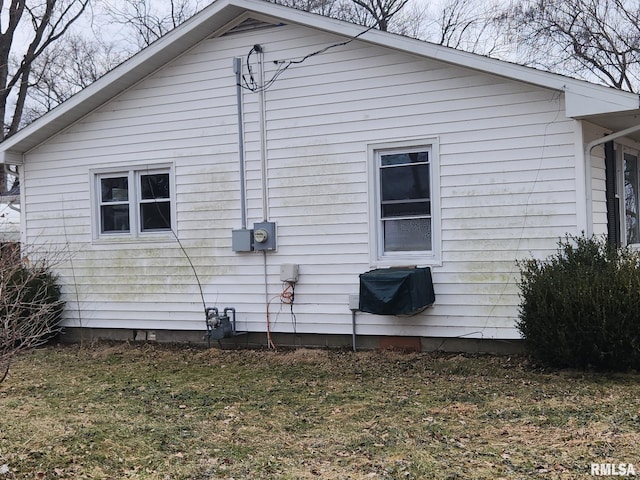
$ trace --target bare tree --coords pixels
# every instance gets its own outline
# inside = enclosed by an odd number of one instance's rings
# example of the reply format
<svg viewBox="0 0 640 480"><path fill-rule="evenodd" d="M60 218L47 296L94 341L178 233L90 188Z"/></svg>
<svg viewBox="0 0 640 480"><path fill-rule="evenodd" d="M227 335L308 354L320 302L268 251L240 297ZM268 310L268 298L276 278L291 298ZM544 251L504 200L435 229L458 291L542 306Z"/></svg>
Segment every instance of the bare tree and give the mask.
<svg viewBox="0 0 640 480"><path fill-rule="evenodd" d="M504 35L499 31L497 21L500 11L500 1L470 0L446 0L438 5L435 22L437 26L431 30L429 38L436 43L446 46L483 55L496 56L500 55L505 46L504 41Z"/></svg>
<svg viewBox="0 0 640 480"><path fill-rule="evenodd" d="M31 77L34 64L38 58L50 50L69 28L84 12L90 0L44 0L39 2L28 0L11 0L10 5L5 7L4 2L0 1L0 71L0 117L3 127L0 131L0 141L13 134L24 124L23 116L30 88L33 84ZM7 175L4 169L0 169L0 194L7 191Z"/></svg>
<svg viewBox="0 0 640 480"><path fill-rule="evenodd" d="M34 62L56 42L83 13L87 6L89 0L44 0L39 2L27 0L12 0L8 9L2 8L2 12L6 17L5 27L0 29L0 115L5 126L0 134L0 140L15 133L22 124L22 117L29 88L32 84L30 78ZM23 34L27 37L26 43Z"/></svg>
<svg viewBox="0 0 640 480"><path fill-rule="evenodd" d="M84 88L126 59L162 36L186 20L197 11L200 3L196 0L171 0L162 4L148 0L122 0L94 4L90 25L84 25L84 31L67 31L64 37L57 41L55 47L46 50L34 60L31 66L31 78L27 95L27 101L23 111L23 124L29 123L66 100L75 93ZM91 27L91 39L86 34L87 28ZM15 69L20 67L14 62Z"/></svg>
<svg viewBox="0 0 640 480"><path fill-rule="evenodd" d="M502 0L434 0L427 2L407 0L270 0L276 3L363 25L373 26L379 29L415 38L426 40L446 46L485 55L498 55L507 50L498 20L504 8Z"/></svg>
<svg viewBox="0 0 640 480"><path fill-rule="evenodd" d="M397 16L407 4L410 0L270 0L274 3L288 6L302 10L311 12L363 25L371 26L386 31L393 27L393 18Z"/></svg>
<svg viewBox="0 0 640 480"><path fill-rule="evenodd" d="M505 10L499 19L518 52L517 61L536 67L598 81L611 86L637 92L640 75L640 3L623 0L518 0Z"/></svg>
<svg viewBox="0 0 640 480"><path fill-rule="evenodd" d="M117 49L115 45L102 43L96 39L88 39L82 35L69 34L57 44L56 48L47 50L35 60L32 66L31 84L28 93L28 101L23 112L24 122L28 124L92 83L125 59L127 55Z"/></svg>
<svg viewBox="0 0 640 480"><path fill-rule="evenodd" d="M103 7L105 14L112 22L126 27L128 31L133 32L133 36L136 40L138 50L147 46L164 35L168 32L182 23L196 13L200 8L200 0L168 0L161 2L155 2L151 0L123 0L119 2L105 2Z"/></svg>
<svg viewBox="0 0 640 480"><path fill-rule="evenodd" d="M383 31L389 30L389 24L393 17L399 13L407 4L409 0L352 0L354 4L364 10L369 17L374 21L373 25L377 28Z"/></svg>
<svg viewBox="0 0 640 480"><path fill-rule="evenodd" d="M42 345L59 332L62 309L64 304L60 297L60 292L56 278L51 272L52 261L57 255L38 256L41 260L31 263L26 257L21 255L19 246L14 244L4 244L0 250L0 383L6 379L13 359L21 352Z"/></svg>

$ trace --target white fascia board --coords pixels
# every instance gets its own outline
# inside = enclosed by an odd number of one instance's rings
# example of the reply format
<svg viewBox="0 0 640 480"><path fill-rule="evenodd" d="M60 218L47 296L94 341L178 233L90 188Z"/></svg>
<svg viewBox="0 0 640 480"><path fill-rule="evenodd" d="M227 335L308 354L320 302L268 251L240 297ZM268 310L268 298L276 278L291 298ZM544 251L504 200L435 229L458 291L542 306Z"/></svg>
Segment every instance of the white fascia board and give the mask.
<svg viewBox="0 0 640 480"><path fill-rule="evenodd" d="M637 94L634 94L611 89L613 94L609 95L607 91L602 92L596 97L584 91L575 91L567 89L565 92L565 107L567 117L576 118L580 118L592 115L621 112L640 109L640 100Z"/></svg>

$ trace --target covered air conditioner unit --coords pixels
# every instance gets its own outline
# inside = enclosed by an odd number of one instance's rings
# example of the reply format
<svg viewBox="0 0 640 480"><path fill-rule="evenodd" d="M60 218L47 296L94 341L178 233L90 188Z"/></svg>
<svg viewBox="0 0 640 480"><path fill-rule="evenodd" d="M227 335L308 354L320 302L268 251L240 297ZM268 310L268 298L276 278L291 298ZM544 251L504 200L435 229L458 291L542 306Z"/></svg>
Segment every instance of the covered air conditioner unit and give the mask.
<svg viewBox="0 0 640 480"><path fill-rule="evenodd" d="M435 302L435 297L430 268L425 267L421 268L401 268L375 269L360 275L359 311L384 315L411 315L421 311Z"/></svg>

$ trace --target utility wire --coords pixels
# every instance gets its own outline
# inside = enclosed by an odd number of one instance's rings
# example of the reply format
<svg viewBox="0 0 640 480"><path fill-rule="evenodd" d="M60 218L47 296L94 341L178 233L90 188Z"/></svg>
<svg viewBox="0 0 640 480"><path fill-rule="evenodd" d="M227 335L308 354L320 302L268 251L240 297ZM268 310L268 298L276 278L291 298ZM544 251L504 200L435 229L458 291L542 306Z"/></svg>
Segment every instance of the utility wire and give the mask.
<svg viewBox="0 0 640 480"><path fill-rule="evenodd" d="M275 82L287 69L293 65L301 64L310 58L323 53L331 49L347 45L376 27L372 26L345 41L326 46L326 47L306 55L296 60L276 60L274 62L278 67L270 79L262 85L258 84L254 77L250 62L251 56L255 53L262 53L264 49L259 45L254 45L248 53L245 61L248 73L248 81L244 74L242 77L245 85L239 85L245 89L254 92L264 91L271 87Z"/></svg>
<svg viewBox="0 0 640 480"><path fill-rule="evenodd" d="M158 202L158 198L163 198L156 195L156 194L152 180L147 179L147 183L154 201L153 204L162 221L167 225L175 240L189 264L194 276L196 283L198 287L206 319L206 308L207 310L206 302L204 297L202 285L196 270L195 266L192 261L183 244L174 230L171 225L171 221L166 218L159 205L159 203L165 203L163 202ZM148 166L146 172L148 177L151 174Z"/></svg>

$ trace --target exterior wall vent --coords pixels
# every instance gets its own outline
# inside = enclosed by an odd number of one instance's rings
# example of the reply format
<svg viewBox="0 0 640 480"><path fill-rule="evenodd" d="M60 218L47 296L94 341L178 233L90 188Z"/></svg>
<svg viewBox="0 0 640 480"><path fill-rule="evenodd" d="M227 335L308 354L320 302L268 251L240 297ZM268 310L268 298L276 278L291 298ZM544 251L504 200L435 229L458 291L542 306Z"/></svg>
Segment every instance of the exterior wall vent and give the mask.
<svg viewBox="0 0 640 480"><path fill-rule="evenodd" d="M222 36L226 36L249 31L274 27L283 25L282 23L278 24L271 23L251 18L248 18L231 29L223 34Z"/></svg>

